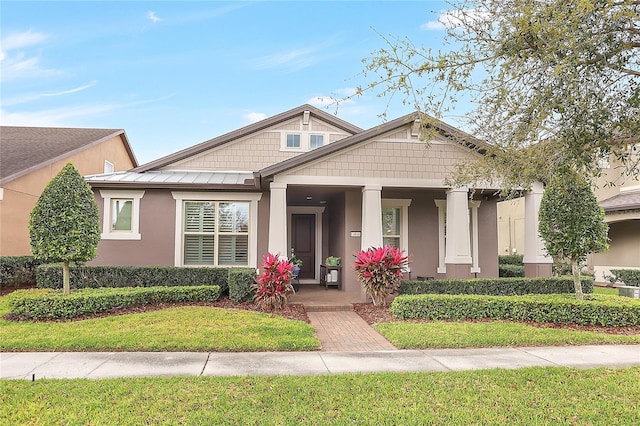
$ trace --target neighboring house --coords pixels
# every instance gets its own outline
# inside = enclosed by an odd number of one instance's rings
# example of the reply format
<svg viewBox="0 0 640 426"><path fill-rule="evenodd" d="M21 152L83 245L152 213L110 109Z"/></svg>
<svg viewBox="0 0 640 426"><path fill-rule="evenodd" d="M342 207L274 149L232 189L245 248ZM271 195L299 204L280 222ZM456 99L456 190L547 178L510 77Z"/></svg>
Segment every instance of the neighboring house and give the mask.
<svg viewBox="0 0 640 426"><path fill-rule="evenodd" d="M596 282L607 282L605 276L610 274L610 269L640 269L640 180L622 176L614 161L609 164L603 164L603 176L599 179L596 193L600 205L604 208L609 229L608 235L610 248L607 252L594 254L589 257L588 265L594 269ZM636 162L640 159L640 144L635 147ZM614 182L616 185L606 185L607 182Z"/></svg>
<svg viewBox="0 0 640 426"><path fill-rule="evenodd" d="M365 131L307 104L293 109L125 172L85 177L93 188L103 216L102 238L94 264L259 267L262 257L268 252L289 256L294 254L303 261L300 279L302 284L319 283L322 264L327 256L342 257L343 290L356 291L360 290L352 266L354 256L360 249L385 244L398 246L411 255L411 277L497 277L497 232L495 188L449 188L444 181L458 162L472 160L485 153L483 143L443 123L434 121L437 132L427 147L420 137L422 127L416 114L410 114Z"/></svg>
<svg viewBox="0 0 640 426"><path fill-rule="evenodd" d="M602 176L596 182L595 194L600 205L604 208L609 229L608 235L610 248L607 252L590 255L587 262L588 266L594 270L596 282L601 283L606 283L605 275L609 275L611 269L640 269L640 180L622 176L619 168L612 164L603 162ZM524 198L519 198L498 203L498 254L517 253L524 253Z"/></svg>
<svg viewBox="0 0 640 426"><path fill-rule="evenodd" d="M72 162L82 175L126 170L138 165L125 134L124 130L108 129L25 127L0 126L0 255L31 255L31 250L28 226L30 213L45 186L68 162Z"/></svg>

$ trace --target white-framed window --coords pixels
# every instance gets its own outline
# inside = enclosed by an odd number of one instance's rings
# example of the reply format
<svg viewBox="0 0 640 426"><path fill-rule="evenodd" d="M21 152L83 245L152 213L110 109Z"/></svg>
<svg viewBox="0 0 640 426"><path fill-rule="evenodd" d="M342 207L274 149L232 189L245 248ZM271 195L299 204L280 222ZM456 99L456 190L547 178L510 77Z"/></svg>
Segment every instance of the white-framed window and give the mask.
<svg viewBox="0 0 640 426"><path fill-rule="evenodd" d="M408 253L408 208L411 203L412 199L382 199L382 220L383 244L399 248Z"/></svg>
<svg viewBox="0 0 640 426"><path fill-rule="evenodd" d="M145 190L100 190L100 194L103 199L103 226L101 235L101 239L138 240L142 238L139 230L140 212L140 201L144 195Z"/></svg>
<svg viewBox="0 0 640 426"><path fill-rule="evenodd" d="M286 147L289 148L298 148L298 150L301 146L301 135L296 133L297 134L294 134L290 133L286 135Z"/></svg>
<svg viewBox="0 0 640 426"><path fill-rule="evenodd" d="M314 149L323 146L324 142L324 135L320 134L310 134L309 137L309 149Z"/></svg>
<svg viewBox="0 0 640 426"><path fill-rule="evenodd" d="M104 160L104 167L103 169L105 174L108 173L113 173L115 169L114 166L115 165L107 160Z"/></svg>
<svg viewBox="0 0 640 426"><path fill-rule="evenodd" d="M250 202L194 201L184 201L183 244L183 265L248 266L249 236L249 212Z"/></svg>
<svg viewBox="0 0 640 426"><path fill-rule="evenodd" d="M256 266L257 260L257 207L262 194L246 193L171 192L176 201L175 250L175 266Z"/></svg>

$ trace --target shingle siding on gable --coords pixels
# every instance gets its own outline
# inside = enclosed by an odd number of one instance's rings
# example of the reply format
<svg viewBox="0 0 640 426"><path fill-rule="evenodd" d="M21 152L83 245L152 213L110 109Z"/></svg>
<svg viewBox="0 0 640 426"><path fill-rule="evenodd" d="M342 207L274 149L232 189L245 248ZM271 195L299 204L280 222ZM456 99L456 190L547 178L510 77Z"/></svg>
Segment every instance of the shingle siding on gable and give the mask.
<svg viewBox="0 0 640 426"><path fill-rule="evenodd" d="M459 147L447 144L433 144L427 149L424 144L417 141L405 142L399 141L379 140L363 144L353 149L346 151L293 171L288 174L302 176L329 176L362 177L398 178L417 179L442 179L448 177L457 162L475 158L472 154ZM399 133L393 135L396 140Z"/></svg>
<svg viewBox="0 0 640 426"><path fill-rule="evenodd" d="M349 136L347 132L342 131L319 120L311 120L310 125L303 125L301 118L295 118L285 123L245 138L230 142L200 154L161 168L164 170L233 170L256 171L298 155L303 151L281 151L281 132L291 132L329 133L329 143L334 142Z"/></svg>

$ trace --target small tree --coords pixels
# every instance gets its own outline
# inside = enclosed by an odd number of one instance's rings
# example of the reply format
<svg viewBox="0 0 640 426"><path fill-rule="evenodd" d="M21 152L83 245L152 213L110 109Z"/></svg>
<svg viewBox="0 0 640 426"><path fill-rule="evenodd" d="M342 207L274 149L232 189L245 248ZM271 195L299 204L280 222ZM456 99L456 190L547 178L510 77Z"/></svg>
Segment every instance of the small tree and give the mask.
<svg viewBox="0 0 640 426"><path fill-rule="evenodd" d="M566 259L571 262L577 299L583 299L579 264L591 253L604 251L608 249L607 237L608 227L605 221L604 210L600 207L588 181L572 170L565 170L556 174L546 189L541 202L539 213L539 233L544 240L548 254L557 259Z"/></svg>
<svg viewBox="0 0 640 426"><path fill-rule="evenodd" d="M100 237L100 223L98 210L92 190L72 164L68 163L48 184L42 193L31 213L29 229L33 254L35 258L53 262L63 262L63 293L70 294L69 273L69 262L84 262L94 258Z"/></svg>

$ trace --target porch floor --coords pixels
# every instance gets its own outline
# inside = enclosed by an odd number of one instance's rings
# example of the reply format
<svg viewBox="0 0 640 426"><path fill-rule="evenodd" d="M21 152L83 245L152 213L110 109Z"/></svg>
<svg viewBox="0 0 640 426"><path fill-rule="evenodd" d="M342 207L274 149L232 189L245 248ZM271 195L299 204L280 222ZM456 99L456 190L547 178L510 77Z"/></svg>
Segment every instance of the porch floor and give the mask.
<svg viewBox="0 0 640 426"><path fill-rule="evenodd" d="M306 310L311 312L316 311L329 311L352 310L352 304L363 302L363 297L360 291L350 292L342 291L331 287L327 289L323 286L317 285L301 285L298 291L289 298L289 302L303 304Z"/></svg>

